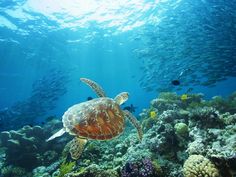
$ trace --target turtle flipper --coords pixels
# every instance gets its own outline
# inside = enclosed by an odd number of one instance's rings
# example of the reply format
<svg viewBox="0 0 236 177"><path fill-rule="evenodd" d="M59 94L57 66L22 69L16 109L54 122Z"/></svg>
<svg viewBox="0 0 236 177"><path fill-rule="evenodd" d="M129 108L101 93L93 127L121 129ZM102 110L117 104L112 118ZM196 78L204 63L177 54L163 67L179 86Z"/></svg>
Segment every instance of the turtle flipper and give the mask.
<svg viewBox="0 0 236 177"><path fill-rule="evenodd" d="M63 128L57 132L51 136L51 137L46 140L46 142L50 141L58 137L63 135L65 132L64 128Z"/></svg>
<svg viewBox="0 0 236 177"><path fill-rule="evenodd" d="M99 85L95 82L89 79L85 78L80 78L80 80L92 88L96 93L99 97L106 97L104 90L102 89L100 85Z"/></svg>
<svg viewBox="0 0 236 177"><path fill-rule="evenodd" d="M69 141L70 145L70 149L69 151L71 155L72 159L77 160L79 158L83 151L84 147L87 142L87 139L84 139L76 137L72 140L71 141L70 143Z"/></svg>
<svg viewBox="0 0 236 177"><path fill-rule="evenodd" d="M143 134L142 129L139 123L135 117L127 110L122 111L124 112L124 114L129 120L132 124L137 130L140 142L142 139Z"/></svg>
<svg viewBox="0 0 236 177"><path fill-rule="evenodd" d="M113 99L115 100L117 104L121 105L122 104L126 101L128 100L128 96L129 96L128 92L123 92L119 94Z"/></svg>

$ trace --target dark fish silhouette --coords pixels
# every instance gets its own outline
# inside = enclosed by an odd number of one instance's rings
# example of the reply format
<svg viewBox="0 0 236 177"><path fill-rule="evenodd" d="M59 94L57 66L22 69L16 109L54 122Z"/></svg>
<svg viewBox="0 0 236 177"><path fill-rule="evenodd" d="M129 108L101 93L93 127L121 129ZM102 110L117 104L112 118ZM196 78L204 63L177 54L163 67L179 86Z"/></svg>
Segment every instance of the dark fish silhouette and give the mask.
<svg viewBox="0 0 236 177"><path fill-rule="evenodd" d="M122 109L127 110L132 113L136 111L134 110L138 107L133 106L133 104L129 105L131 106L126 106Z"/></svg>
<svg viewBox="0 0 236 177"><path fill-rule="evenodd" d="M88 98L87 96L87 101L94 99L93 98L89 96Z"/></svg>
<svg viewBox="0 0 236 177"><path fill-rule="evenodd" d="M172 80L171 83L176 86L179 85L180 85L180 81L178 80Z"/></svg>

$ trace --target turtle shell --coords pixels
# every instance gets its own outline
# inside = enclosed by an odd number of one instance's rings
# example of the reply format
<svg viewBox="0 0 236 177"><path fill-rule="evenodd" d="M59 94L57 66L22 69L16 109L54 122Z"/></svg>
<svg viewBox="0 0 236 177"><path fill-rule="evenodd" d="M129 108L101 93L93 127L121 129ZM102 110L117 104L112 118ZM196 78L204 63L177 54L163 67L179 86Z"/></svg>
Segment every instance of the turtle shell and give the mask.
<svg viewBox="0 0 236 177"><path fill-rule="evenodd" d="M69 108L64 114L62 120L66 131L71 134L74 135L91 139L104 140L112 139L122 133L124 129L124 116L122 111L119 105L112 99L105 97L101 97L75 105Z"/></svg>

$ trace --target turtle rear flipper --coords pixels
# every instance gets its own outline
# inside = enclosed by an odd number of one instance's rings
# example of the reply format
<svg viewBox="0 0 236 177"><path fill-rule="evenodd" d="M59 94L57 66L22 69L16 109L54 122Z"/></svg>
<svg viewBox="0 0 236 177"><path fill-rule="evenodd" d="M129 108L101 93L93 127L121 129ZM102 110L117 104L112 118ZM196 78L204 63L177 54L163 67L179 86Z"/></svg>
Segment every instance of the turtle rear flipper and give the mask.
<svg viewBox="0 0 236 177"><path fill-rule="evenodd" d="M71 155L72 159L77 160L79 158L83 151L84 147L87 142L87 139L84 139L76 137L72 140L71 141L70 143L69 141L70 145L70 149L69 151Z"/></svg>
<svg viewBox="0 0 236 177"><path fill-rule="evenodd" d="M124 112L125 117L127 117L132 124L137 130L140 142L142 139L143 134L142 129L139 123L135 117L127 110L122 111Z"/></svg>
<svg viewBox="0 0 236 177"><path fill-rule="evenodd" d="M96 94L100 97L106 97L106 95L104 91L100 85L93 81L89 79L85 78L80 78L80 80L86 84L94 90Z"/></svg>
<svg viewBox="0 0 236 177"><path fill-rule="evenodd" d="M50 141L58 137L63 135L65 132L64 128L63 128L57 132L51 136L51 137L46 140L46 142Z"/></svg>

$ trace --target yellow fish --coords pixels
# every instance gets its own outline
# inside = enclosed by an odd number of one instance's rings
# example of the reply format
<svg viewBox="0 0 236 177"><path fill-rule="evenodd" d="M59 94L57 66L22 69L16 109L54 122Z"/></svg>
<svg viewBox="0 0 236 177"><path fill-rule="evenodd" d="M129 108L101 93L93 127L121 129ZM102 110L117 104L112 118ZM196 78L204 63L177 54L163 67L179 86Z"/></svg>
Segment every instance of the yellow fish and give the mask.
<svg viewBox="0 0 236 177"><path fill-rule="evenodd" d="M182 96L181 94L181 99L182 101L186 101L188 99L188 95L187 94L183 94Z"/></svg>
<svg viewBox="0 0 236 177"><path fill-rule="evenodd" d="M151 111L150 113L150 117L153 119L156 118L157 115L155 111Z"/></svg>

